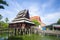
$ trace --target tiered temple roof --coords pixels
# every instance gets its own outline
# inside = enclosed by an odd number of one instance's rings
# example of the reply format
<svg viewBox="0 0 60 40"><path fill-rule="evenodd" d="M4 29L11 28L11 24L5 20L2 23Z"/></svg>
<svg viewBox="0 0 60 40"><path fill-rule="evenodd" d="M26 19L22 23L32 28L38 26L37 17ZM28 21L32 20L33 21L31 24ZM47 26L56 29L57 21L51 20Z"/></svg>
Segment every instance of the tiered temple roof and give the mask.
<svg viewBox="0 0 60 40"><path fill-rule="evenodd" d="M27 23L34 24L34 23L30 21L29 11L27 10L23 10L19 12L16 17L11 23L20 23L24 22Z"/></svg>

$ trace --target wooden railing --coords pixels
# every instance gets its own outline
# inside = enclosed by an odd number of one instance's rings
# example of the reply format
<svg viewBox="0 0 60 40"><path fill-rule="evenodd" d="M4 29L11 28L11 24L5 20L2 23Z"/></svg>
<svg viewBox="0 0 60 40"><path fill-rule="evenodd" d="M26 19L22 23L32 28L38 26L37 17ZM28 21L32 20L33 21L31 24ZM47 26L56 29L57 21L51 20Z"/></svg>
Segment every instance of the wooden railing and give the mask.
<svg viewBox="0 0 60 40"><path fill-rule="evenodd" d="M54 30L56 31L48 30L40 30L37 32L41 33L50 34L55 34L55 35L59 34L60 36L60 31Z"/></svg>
<svg viewBox="0 0 60 40"><path fill-rule="evenodd" d="M43 35L57 35L58 36L60 35L60 31L56 30L53 31L53 30L34 30L35 33L37 33L38 32L38 34L43 34ZM8 33L9 35L14 35L15 32L14 29L11 30L11 29L4 29L4 30L0 30L0 34L4 33L4 32ZM32 32L29 30L30 32L29 33ZM4 30L6 30L5 32ZM12 31L13 30L13 31Z"/></svg>
<svg viewBox="0 0 60 40"><path fill-rule="evenodd" d="M40 34L47 35L56 35L57 37L60 36L60 31L56 30L52 31L54 30L38 30L39 35Z"/></svg>

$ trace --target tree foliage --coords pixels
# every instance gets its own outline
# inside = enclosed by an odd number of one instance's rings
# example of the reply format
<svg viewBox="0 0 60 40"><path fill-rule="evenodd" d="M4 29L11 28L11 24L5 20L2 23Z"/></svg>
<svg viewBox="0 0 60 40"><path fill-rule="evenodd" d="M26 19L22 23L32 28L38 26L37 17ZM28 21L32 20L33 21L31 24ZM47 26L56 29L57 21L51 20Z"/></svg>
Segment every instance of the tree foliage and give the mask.
<svg viewBox="0 0 60 40"><path fill-rule="evenodd" d="M7 17L6 16L5 21L7 23L9 21Z"/></svg>
<svg viewBox="0 0 60 40"><path fill-rule="evenodd" d="M57 24L60 24L60 19L58 19Z"/></svg>
<svg viewBox="0 0 60 40"><path fill-rule="evenodd" d="M4 6L3 5L9 6L8 5L6 2L7 1L1 0L0 0L0 4L4 4L2 5L0 5L0 9L4 9Z"/></svg>
<svg viewBox="0 0 60 40"><path fill-rule="evenodd" d="M37 26L41 25L40 24L37 20L32 20L33 23Z"/></svg>
<svg viewBox="0 0 60 40"><path fill-rule="evenodd" d="M0 21L0 27L3 28L8 28L8 25L10 24L3 22L5 21Z"/></svg>
<svg viewBox="0 0 60 40"><path fill-rule="evenodd" d="M0 22L3 16L0 14Z"/></svg>
<svg viewBox="0 0 60 40"><path fill-rule="evenodd" d="M8 23L3 22L5 21L0 21L0 27L3 28L7 28L8 27Z"/></svg>
<svg viewBox="0 0 60 40"><path fill-rule="evenodd" d="M4 16L0 15L0 27L3 28L7 28L8 26L8 18L5 19L5 22L1 20L3 17Z"/></svg>

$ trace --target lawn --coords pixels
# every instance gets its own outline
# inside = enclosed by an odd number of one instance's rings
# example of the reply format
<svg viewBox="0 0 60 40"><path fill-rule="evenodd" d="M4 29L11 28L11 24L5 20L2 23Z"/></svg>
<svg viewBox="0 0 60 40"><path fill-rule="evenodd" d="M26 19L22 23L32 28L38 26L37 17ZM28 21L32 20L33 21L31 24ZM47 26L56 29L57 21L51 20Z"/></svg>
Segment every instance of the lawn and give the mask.
<svg viewBox="0 0 60 40"><path fill-rule="evenodd" d="M28 35L18 36L12 36L7 39L10 40L60 40L59 36L58 38L55 36L45 36L41 35L31 34L32 35Z"/></svg>

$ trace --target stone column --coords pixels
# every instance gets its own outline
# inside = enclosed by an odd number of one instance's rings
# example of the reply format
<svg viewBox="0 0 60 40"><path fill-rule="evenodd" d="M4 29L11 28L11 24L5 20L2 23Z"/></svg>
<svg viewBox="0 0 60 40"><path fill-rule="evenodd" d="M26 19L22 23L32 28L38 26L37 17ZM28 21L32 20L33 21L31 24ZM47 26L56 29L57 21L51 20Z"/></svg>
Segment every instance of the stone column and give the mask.
<svg viewBox="0 0 60 40"><path fill-rule="evenodd" d="M29 36L30 34L30 28L29 30Z"/></svg>
<svg viewBox="0 0 60 40"><path fill-rule="evenodd" d="M22 29L21 33L22 31L22 35L24 35L25 24L23 22L21 29Z"/></svg>
<svg viewBox="0 0 60 40"><path fill-rule="evenodd" d="M16 27L15 29L15 37L16 35Z"/></svg>
<svg viewBox="0 0 60 40"><path fill-rule="evenodd" d="M54 25L53 27L53 32L54 30Z"/></svg>

